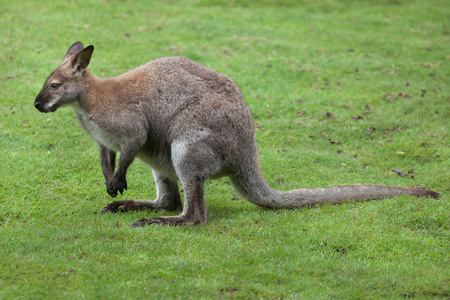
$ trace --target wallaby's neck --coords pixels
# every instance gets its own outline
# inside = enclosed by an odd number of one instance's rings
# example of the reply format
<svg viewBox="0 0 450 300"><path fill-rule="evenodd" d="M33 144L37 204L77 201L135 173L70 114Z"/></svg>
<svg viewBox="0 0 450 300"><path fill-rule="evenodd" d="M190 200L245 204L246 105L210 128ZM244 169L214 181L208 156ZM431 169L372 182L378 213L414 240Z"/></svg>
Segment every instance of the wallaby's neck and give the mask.
<svg viewBox="0 0 450 300"><path fill-rule="evenodd" d="M105 105L113 105L118 100L115 98L119 97L120 93L115 93L114 91L120 90L119 83L114 77L110 78L100 78L94 75L90 70L86 69L80 84L82 88L80 93L79 98L74 107L77 113L92 114L102 110Z"/></svg>

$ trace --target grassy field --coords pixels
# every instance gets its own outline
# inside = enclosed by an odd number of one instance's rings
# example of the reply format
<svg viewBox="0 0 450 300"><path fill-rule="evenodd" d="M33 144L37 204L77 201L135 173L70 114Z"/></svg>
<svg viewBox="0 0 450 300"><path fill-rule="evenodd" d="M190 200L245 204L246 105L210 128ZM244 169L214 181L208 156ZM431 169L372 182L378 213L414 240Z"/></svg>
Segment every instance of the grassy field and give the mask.
<svg viewBox="0 0 450 300"><path fill-rule="evenodd" d="M1 1L0 7L0 299L189 299L246 298L250 299L381 298L450 298L449 148L450 90L450 6L447 0L311 1L205 1L93 1ZM96 46L90 68L99 77L114 76L156 57L171 55L184 55L229 75L241 88L254 114L263 173L269 184L280 189L361 183L396 185L424 185L443 194L441 199L420 199L404 196L378 201L339 204L294 210L268 210L252 205L240 197L224 179L206 182L209 225L196 227L152 227L129 229L129 225L140 218L169 214L165 211L116 214L94 214L112 200L106 193L96 145L78 125L72 108L61 109L53 114L40 114L33 106L34 99L46 78L59 64L68 47L77 40ZM152 199L155 192L150 169L136 161L128 172L128 191L118 199ZM403 177L392 172L393 167L403 170L409 175Z"/></svg>

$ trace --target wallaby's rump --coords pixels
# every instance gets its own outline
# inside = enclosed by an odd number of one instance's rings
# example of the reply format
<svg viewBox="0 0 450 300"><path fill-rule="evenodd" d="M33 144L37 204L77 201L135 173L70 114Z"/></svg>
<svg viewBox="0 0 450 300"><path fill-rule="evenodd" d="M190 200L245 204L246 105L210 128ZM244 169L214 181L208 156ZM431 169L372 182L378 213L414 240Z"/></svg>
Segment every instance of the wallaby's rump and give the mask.
<svg viewBox="0 0 450 300"><path fill-rule="evenodd" d="M335 203L346 200L369 200L407 194L418 197L429 197L438 198L440 194L431 190L394 186L360 185L337 186L318 188L305 188L288 191L281 191L271 188L263 179L260 169L252 115L241 91L231 79L224 75L184 57L165 57L156 59L116 77L99 79L87 69L94 49L93 45L84 48L82 42L76 42L69 48L60 66L49 76L35 100L34 105L41 112L53 112L63 106L72 106L81 125L98 144L102 169L106 181L107 193L113 197L127 189L126 171L136 156L152 168L157 190L156 200L125 200L112 202L104 207L102 211L119 211L143 209L154 209L183 210L179 216L169 216L138 220L130 226L135 227L149 224L192 225L208 223L204 196L204 183L207 178L229 176L236 189L252 203L266 208L291 208L318 204L326 202ZM185 196L183 207L177 184L178 180L182 185ZM116 152L120 153L116 169Z"/></svg>

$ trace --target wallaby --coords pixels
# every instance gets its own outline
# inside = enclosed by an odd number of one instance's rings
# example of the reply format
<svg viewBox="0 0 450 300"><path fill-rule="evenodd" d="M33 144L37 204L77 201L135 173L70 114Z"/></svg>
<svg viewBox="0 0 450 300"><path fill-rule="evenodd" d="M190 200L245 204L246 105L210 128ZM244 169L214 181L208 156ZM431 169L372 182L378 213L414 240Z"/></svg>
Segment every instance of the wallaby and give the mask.
<svg viewBox="0 0 450 300"><path fill-rule="evenodd" d="M155 200L125 200L112 202L103 208L102 212L114 212L144 209L182 210L181 215L142 219L132 223L131 228L149 224L194 225L207 223L207 211L204 196L204 184L207 178L229 177L233 186L246 198L254 204L268 208L290 208L314 205L326 202L335 203L347 200L369 200L407 194L418 197L429 197L438 198L440 194L431 190L407 187L368 185L356 185L304 188L287 191L275 190L266 183L260 171L254 125L251 112L240 90L232 79L201 64L180 56L158 58L116 77L101 79L96 77L87 69L94 49L92 45L85 48L81 42L76 42L68 50L60 66L50 74L33 103L40 112L53 112L64 106L72 106L81 125L98 144L102 169L108 194L113 197L127 189L126 172L136 156L152 168L156 184L157 195ZM177 181L181 183L185 196L184 207L181 201ZM119 150L121 154L115 170L116 154Z"/></svg>

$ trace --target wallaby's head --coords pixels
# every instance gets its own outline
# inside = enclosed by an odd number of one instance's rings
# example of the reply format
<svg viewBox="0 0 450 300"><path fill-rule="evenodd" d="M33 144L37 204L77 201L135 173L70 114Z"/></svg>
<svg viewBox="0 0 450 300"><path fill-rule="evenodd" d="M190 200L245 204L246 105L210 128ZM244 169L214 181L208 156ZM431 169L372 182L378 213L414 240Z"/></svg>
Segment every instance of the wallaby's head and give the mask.
<svg viewBox="0 0 450 300"><path fill-rule="evenodd" d="M56 111L57 108L74 103L80 98L86 87L85 77L87 68L89 64L94 48L92 45L85 48L81 42L75 42L68 50L64 57L63 61L59 67L53 71L45 82L41 90L34 101L34 106L41 112L51 112Z"/></svg>

